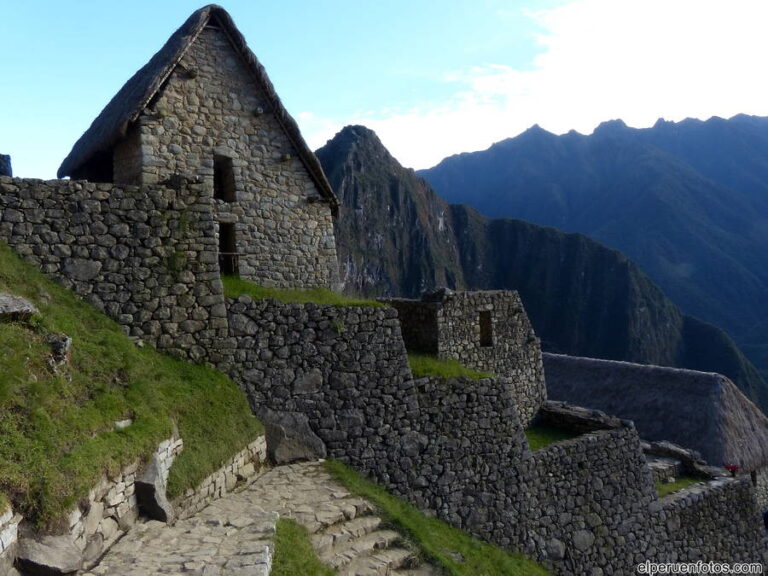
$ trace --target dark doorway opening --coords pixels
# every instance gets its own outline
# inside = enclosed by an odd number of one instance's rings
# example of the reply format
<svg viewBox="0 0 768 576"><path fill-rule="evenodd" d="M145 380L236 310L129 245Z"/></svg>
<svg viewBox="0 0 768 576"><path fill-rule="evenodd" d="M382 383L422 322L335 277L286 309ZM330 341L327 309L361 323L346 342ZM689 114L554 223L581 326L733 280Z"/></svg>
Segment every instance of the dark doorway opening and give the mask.
<svg viewBox="0 0 768 576"><path fill-rule="evenodd" d="M491 312L489 311L482 311L479 313L480 335L480 346L487 347L493 346L493 336Z"/></svg>
<svg viewBox="0 0 768 576"><path fill-rule="evenodd" d="M236 241L235 230L235 225L232 223L219 223L219 259L220 273L223 275L239 275L239 264Z"/></svg>
<svg viewBox="0 0 768 576"><path fill-rule="evenodd" d="M235 182L232 158L218 155L214 157L214 198L227 202L235 202Z"/></svg>

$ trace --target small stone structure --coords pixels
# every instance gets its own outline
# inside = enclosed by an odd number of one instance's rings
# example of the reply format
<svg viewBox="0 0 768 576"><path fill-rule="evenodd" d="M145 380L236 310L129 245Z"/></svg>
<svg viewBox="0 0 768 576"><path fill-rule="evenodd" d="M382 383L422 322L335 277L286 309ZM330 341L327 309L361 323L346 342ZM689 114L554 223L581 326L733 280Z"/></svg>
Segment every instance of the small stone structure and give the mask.
<svg viewBox="0 0 768 576"><path fill-rule="evenodd" d="M13 564L16 554L18 534L18 527L22 519L20 515L14 514L9 504L4 509L0 509L0 574L10 574L13 567Z"/></svg>
<svg viewBox="0 0 768 576"><path fill-rule="evenodd" d="M379 299L397 310L407 351L432 355L440 359L456 359L467 367L508 378L515 383L519 409L524 420L528 423L546 397L540 345L526 314L518 293L514 291L495 291L455 292L445 289L423 294L421 300L401 299Z"/></svg>
<svg viewBox="0 0 768 576"><path fill-rule="evenodd" d="M265 71L224 9L211 4L195 12L170 38L160 51L124 85L73 147L59 169L58 176L127 185L179 187L184 181L201 182L204 191L199 198L211 207L217 235L218 260L223 272L238 274L262 284L286 287L334 285L338 274L332 220L339 204L316 158L303 139L293 118L286 112Z"/></svg>
<svg viewBox="0 0 768 576"><path fill-rule="evenodd" d="M0 154L0 176L6 176L11 177L12 175L11 157L8 155L4 155Z"/></svg>

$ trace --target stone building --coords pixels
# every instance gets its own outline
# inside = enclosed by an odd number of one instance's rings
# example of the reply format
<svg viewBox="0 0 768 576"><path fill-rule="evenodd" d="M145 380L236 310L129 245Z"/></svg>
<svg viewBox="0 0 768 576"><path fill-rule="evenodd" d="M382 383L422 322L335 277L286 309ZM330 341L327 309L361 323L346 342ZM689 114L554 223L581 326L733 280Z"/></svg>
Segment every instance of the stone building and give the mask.
<svg viewBox="0 0 768 576"><path fill-rule="evenodd" d="M380 299L398 310L404 340L408 351L433 355L441 359L453 358L468 367L506 377L519 377L531 382L532 387L544 389L544 380L539 339L535 334L516 291L489 291L455 292L445 289L437 291L423 294L421 300L401 299Z"/></svg>
<svg viewBox="0 0 768 576"><path fill-rule="evenodd" d="M307 146L293 118L287 113L266 73L225 10L211 4L193 13L153 58L124 85L76 143L60 167L58 176L119 185L164 185L178 190L183 182L203 182L217 226L220 272L235 273L262 284L284 287L332 286L337 279L337 266L333 222L339 204L315 156Z"/></svg>

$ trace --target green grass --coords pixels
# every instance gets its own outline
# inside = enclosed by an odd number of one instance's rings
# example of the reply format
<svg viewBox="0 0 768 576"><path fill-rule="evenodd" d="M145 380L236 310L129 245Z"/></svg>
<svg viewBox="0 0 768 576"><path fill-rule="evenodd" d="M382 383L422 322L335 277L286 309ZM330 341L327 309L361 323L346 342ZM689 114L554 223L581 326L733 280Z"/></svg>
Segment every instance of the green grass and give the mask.
<svg viewBox="0 0 768 576"><path fill-rule="evenodd" d="M171 469L168 494L172 497L192 487L262 432L261 426L251 413L244 396L230 380L214 370L166 357L150 347L137 348L114 322L16 257L5 244L0 243L0 291L25 297L39 308L40 314L27 323L0 323L0 492L8 495L16 511L41 527L53 528L99 479L103 472L113 473L137 458L147 459L161 440L170 436L176 426L186 445ZM70 362L53 373L45 362L50 352L46 334L65 333L73 339ZM124 430L114 431L114 421L132 417L134 423Z"/></svg>
<svg viewBox="0 0 768 576"><path fill-rule="evenodd" d="M334 292L326 288L296 289L282 289L262 286L235 276L223 276L222 280L226 297L231 298L236 298L242 295L247 295L254 299L274 299L286 303L311 303L338 306L349 306L376 307L383 306L379 302L372 300L353 298Z"/></svg>
<svg viewBox="0 0 768 576"><path fill-rule="evenodd" d="M312 547L307 529L294 521L286 518L278 520L274 544L275 548L271 576L334 576L337 572L321 563Z"/></svg>
<svg viewBox="0 0 768 576"><path fill-rule="evenodd" d="M525 430L525 434L528 442L529 448L533 451L543 448L555 442L575 438L578 434L568 431L550 426L542 425L534 425Z"/></svg>
<svg viewBox="0 0 768 576"><path fill-rule="evenodd" d="M656 489L659 497L663 497L703 481L701 478L699 478L688 476L681 476L683 477L676 478L674 482L656 482Z"/></svg>
<svg viewBox="0 0 768 576"><path fill-rule="evenodd" d="M458 378L462 377L476 380L484 378L492 378L493 374L479 371L469 368L463 365L455 359L441 360L429 355L415 354L408 353L410 367L415 378L431 377L446 378Z"/></svg>
<svg viewBox="0 0 768 576"><path fill-rule="evenodd" d="M326 461L326 469L352 492L371 501L380 509L383 519L417 545L426 561L438 566L449 576L534 576L549 574L544 568L520 554L512 553L474 538L442 521L428 517L412 506L396 498L377 485L364 479L348 467L337 461Z"/></svg>

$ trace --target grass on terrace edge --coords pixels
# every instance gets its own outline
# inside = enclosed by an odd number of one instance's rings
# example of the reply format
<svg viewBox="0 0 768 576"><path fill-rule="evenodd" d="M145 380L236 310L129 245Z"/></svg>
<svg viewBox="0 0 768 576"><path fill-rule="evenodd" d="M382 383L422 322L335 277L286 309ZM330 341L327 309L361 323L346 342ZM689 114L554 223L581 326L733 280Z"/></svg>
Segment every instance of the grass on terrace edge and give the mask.
<svg viewBox="0 0 768 576"><path fill-rule="evenodd" d="M655 484L657 492L660 498L668 495L693 485L704 481L703 479L690 476L683 476L676 478L674 482L656 482Z"/></svg>
<svg viewBox="0 0 768 576"><path fill-rule="evenodd" d="M338 306L380 307L382 304L374 300L363 299L346 296L332 291L326 288L294 289L282 289L262 286L235 276L222 276L225 296L229 298L236 298L242 295L247 295L255 300L264 299L273 299L286 303L311 303Z"/></svg>
<svg viewBox="0 0 768 576"><path fill-rule="evenodd" d="M412 373L415 378L431 377L446 378L457 378L462 377L476 380L484 378L492 378L493 374L479 371L469 368L463 365L455 359L441 360L433 356L420 354L415 354L409 353L408 358Z"/></svg>
<svg viewBox="0 0 768 576"><path fill-rule="evenodd" d="M428 517L412 506L386 492L382 487L363 478L341 462L330 460L325 463L326 469L350 491L373 502L381 512L381 517L417 545L426 561L442 568L445 574L451 576L535 576L550 574L542 566L518 553L510 553L502 549L474 538L440 520ZM459 555L464 561L458 561L453 555Z"/></svg>
<svg viewBox="0 0 768 576"><path fill-rule="evenodd" d="M23 297L34 303L41 312L28 322L0 323L0 492L10 498L15 510L42 528L56 529L79 499L85 496L105 471L113 473L138 458L147 459L161 440L170 436L176 425L185 445L170 471L169 496L179 495L202 480L264 430L252 415L244 396L229 379L214 370L167 357L149 346L138 349L114 322L19 259L6 245L0 242L0 291ZM46 363L51 350L46 336L50 333L64 333L73 339L70 361L54 373ZM134 423L124 430L114 430L114 422L131 417Z"/></svg>
<svg viewBox="0 0 768 576"><path fill-rule="evenodd" d="M270 576L334 576L336 572L321 562L312 546L307 528L290 519L280 518L277 523L274 545L274 556Z"/></svg>
<svg viewBox="0 0 768 576"><path fill-rule="evenodd" d="M525 433L530 450L534 451L545 447L553 443L577 437L579 435L569 431L554 427L540 424L535 424L526 429Z"/></svg>

